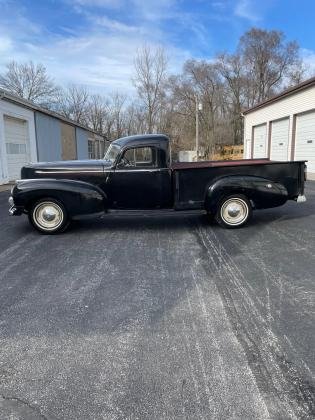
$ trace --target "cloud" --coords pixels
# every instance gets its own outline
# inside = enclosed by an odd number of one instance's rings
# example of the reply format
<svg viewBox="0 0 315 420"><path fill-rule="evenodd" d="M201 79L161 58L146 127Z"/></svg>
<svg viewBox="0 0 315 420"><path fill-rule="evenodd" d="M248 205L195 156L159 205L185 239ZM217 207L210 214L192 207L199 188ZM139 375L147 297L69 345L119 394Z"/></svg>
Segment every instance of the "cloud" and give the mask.
<svg viewBox="0 0 315 420"><path fill-rule="evenodd" d="M180 44L173 42L177 35L175 23L179 25L181 30L187 31L188 26L194 38L198 40L198 45L206 45L206 33L202 24L189 14L178 12L175 0L162 0L158 2L151 0L145 2L138 0L129 0L129 9L113 10L117 4L123 4L126 0L72 0L71 17L76 24L72 24L71 20L61 21L57 27L52 30L46 23L43 15L39 24L27 18L23 6L15 9L13 14L9 7L6 16L0 16L0 73L4 68L4 64L13 59L20 62L32 60L44 64L49 75L54 78L56 83L63 85L74 83L86 86L91 92L108 94L113 91L118 91L122 93L133 94L134 90L131 80L134 72L134 58L139 48L145 43L153 48L163 46L169 59L169 73L175 73L180 71L185 60L193 56L188 47L188 43ZM74 20L77 13L80 17L78 23ZM68 0L63 0L65 4L69 5ZM174 27L174 33L170 34Z"/></svg>
<svg viewBox="0 0 315 420"><path fill-rule="evenodd" d="M92 7L109 8L116 9L121 7L125 2L124 0L69 0L69 4L81 6Z"/></svg>
<svg viewBox="0 0 315 420"><path fill-rule="evenodd" d="M260 16L257 11L257 3L250 0L239 0L234 10L234 14L239 17L247 19L253 22L260 20Z"/></svg>
<svg viewBox="0 0 315 420"><path fill-rule="evenodd" d="M124 32L133 32L138 30L138 28L137 27L132 25L128 25L113 19L109 19L109 18L105 16L100 16L102 17L94 17L93 19L94 23L100 26L102 26L108 29L113 31Z"/></svg>
<svg viewBox="0 0 315 420"><path fill-rule="evenodd" d="M301 55L303 62L306 66L306 68L307 76L310 77L315 76L315 51L308 49L302 48L301 51Z"/></svg>
<svg viewBox="0 0 315 420"><path fill-rule="evenodd" d="M12 40L8 37L3 35L1 36L0 34L0 53L3 54L8 54L12 49Z"/></svg>
<svg viewBox="0 0 315 420"><path fill-rule="evenodd" d="M68 36L52 36L43 43L27 41L18 42L13 40L14 35L4 37L0 35L0 48L1 56L0 71L2 71L5 63L13 59L20 61L26 61L31 60L42 63L46 66L48 72L58 84L65 85L74 83L86 86L91 92L107 94L114 91L118 91L122 93L133 94L134 90L131 80L134 72L134 58L143 43L143 36L137 31L121 31L116 32L91 32L85 35ZM169 67L171 72L179 71L185 59L191 56L188 51L169 46L166 52L170 58ZM147 38L148 44L154 48L159 44Z"/></svg>
<svg viewBox="0 0 315 420"><path fill-rule="evenodd" d="M135 7L138 15L144 19L150 20L154 20L156 21L166 19L171 19L176 11L177 1L175 0L158 0L160 1L152 0L145 0L147 1L139 0L132 0L131 2L133 7Z"/></svg>

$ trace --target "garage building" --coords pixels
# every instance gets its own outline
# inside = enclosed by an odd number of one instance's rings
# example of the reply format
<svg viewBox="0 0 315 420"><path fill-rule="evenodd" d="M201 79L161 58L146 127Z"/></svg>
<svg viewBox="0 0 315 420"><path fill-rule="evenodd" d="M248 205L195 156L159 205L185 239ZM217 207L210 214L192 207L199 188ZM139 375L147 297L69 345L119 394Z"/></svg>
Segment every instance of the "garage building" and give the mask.
<svg viewBox="0 0 315 420"><path fill-rule="evenodd" d="M272 160L286 161L295 160L308 160L307 167L308 177L315 180L315 77L293 87L274 97L247 110L243 113L244 117L244 158L268 158Z"/></svg>
<svg viewBox="0 0 315 420"><path fill-rule="evenodd" d="M104 156L105 144L105 138L92 130L58 114L44 109L35 104L0 90L0 184L4 184L19 178L21 167L29 162L98 158Z"/></svg>

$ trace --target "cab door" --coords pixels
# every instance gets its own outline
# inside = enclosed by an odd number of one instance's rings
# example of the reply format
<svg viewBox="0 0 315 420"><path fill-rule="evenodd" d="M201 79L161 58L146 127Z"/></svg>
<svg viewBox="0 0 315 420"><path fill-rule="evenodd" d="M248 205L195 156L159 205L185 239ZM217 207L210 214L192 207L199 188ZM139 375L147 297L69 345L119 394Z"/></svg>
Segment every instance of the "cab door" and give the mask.
<svg viewBox="0 0 315 420"><path fill-rule="evenodd" d="M112 207L124 209L152 209L160 207L160 194L161 190L160 169L158 164L157 151L155 147L135 147L125 150L111 175L110 184L110 198L112 203Z"/></svg>

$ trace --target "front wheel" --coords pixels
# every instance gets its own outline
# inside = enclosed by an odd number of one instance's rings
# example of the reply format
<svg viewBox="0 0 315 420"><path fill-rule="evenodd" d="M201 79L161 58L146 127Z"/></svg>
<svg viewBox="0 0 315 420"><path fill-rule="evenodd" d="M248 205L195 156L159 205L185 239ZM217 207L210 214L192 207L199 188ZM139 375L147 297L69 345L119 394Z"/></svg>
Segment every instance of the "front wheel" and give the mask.
<svg viewBox="0 0 315 420"><path fill-rule="evenodd" d="M39 199L36 203L35 202L29 212L29 218L30 222L36 229L42 233L49 234L53 234L61 232L65 230L69 224L69 219L65 208L62 203L57 200L50 198Z"/></svg>
<svg viewBox="0 0 315 420"><path fill-rule="evenodd" d="M250 202L245 196L241 195L235 195L231 196L225 197L219 203L215 217L216 221L222 226L226 228L237 228L242 226L246 224L250 218L252 214L252 207Z"/></svg>

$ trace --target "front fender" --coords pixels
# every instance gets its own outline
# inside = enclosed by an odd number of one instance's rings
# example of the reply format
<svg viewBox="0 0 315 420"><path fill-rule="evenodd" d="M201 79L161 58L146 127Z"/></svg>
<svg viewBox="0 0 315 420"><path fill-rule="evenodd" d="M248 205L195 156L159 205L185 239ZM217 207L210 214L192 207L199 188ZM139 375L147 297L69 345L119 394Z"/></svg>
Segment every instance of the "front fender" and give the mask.
<svg viewBox="0 0 315 420"><path fill-rule="evenodd" d="M228 176L217 179L212 184L208 185L205 194L205 209L212 212L216 211L217 205L222 198L233 194L241 194L246 196L252 203L254 208L259 209L275 207L283 205L288 200L288 191L281 183L275 182L261 177L251 176Z"/></svg>
<svg viewBox="0 0 315 420"><path fill-rule="evenodd" d="M26 179L17 181L12 191L12 196L16 207L22 209L26 212L29 210L33 203L41 198L48 197L54 198L62 202L66 208L70 217L92 214L104 211L107 207L107 197L103 191L98 187L92 184L83 181L60 179Z"/></svg>

